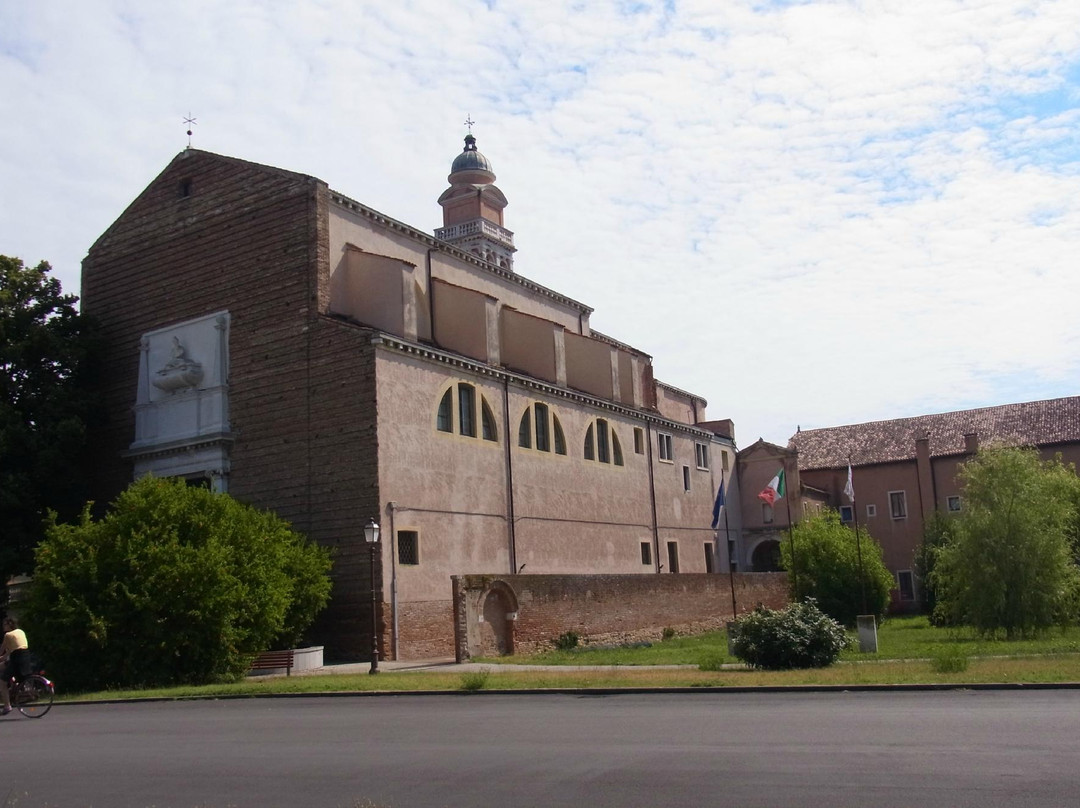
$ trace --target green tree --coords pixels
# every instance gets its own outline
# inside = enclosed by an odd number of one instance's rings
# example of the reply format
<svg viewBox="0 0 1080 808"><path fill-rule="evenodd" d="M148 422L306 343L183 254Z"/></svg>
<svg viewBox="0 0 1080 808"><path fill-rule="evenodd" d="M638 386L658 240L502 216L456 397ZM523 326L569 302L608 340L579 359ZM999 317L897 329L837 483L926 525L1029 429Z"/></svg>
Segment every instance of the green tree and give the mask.
<svg viewBox="0 0 1080 808"><path fill-rule="evenodd" d="M982 451L962 466L959 475L965 491L965 509L956 522L956 537L939 550L933 575L940 616L948 622L971 626L983 636L1003 632L1009 639L1034 635L1053 625L1076 622L1080 575L1073 556L1080 483L1073 468L1057 459L1043 462L1034 449L998 448Z"/></svg>
<svg viewBox="0 0 1080 808"><path fill-rule="evenodd" d="M48 661L51 671L70 689L208 682L236 678L244 673L253 654L278 644L293 644L326 604L330 591L328 551L307 541L276 515L247 506L226 495L174 481L146 476L137 481L119 496L102 519L94 521L87 506L78 525L52 524L36 552L37 564L28 600L26 622L36 648Z"/></svg>
<svg viewBox="0 0 1080 808"><path fill-rule="evenodd" d="M76 519L86 498L88 474L87 423L100 414L88 386L93 373L94 340L87 321L75 310L76 296L63 294L59 280L49 276L50 266L45 261L30 269L19 259L0 255L0 526L0 581L12 574L30 570L34 548L44 535L47 510L57 511L60 520Z"/></svg>
<svg viewBox="0 0 1080 808"><path fill-rule="evenodd" d="M782 565L788 572L792 600L799 601L810 596L815 599L820 609L831 617L848 626L855 625L858 614L863 614L862 596L865 591L867 613L883 616L889 602L889 594L894 585L893 577L884 564L880 547L865 528L859 527L858 543L855 531L842 523L837 511L823 510L797 523L793 529L794 563L792 556L792 541L782 541L781 546ZM861 556L862 581L860 586L860 552Z"/></svg>
<svg viewBox="0 0 1080 808"><path fill-rule="evenodd" d="M931 623L942 626L947 616L940 612L935 611L938 599L934 573L937 557L940 549L955 539L956 531L956 520L936 511L924 525L922 541L915 554L915 568L920 581L919 594L921 610L930 617Z"/></svg>

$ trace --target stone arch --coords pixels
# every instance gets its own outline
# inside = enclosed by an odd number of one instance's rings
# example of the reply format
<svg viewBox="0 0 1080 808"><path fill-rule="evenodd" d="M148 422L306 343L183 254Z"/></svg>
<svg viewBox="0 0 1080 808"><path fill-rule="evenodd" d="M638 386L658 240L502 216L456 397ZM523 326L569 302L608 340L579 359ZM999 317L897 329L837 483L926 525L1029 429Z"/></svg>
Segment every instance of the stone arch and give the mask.
<svg viewBox="0 0 1080 808"><path fill-rule="evenodd" d="M518 608L518 603L516 595L511 587L503 581L494 581L477 599L477 613L479 617L477 647L470 650L473 656L501 656L514 654L514 629Z"/></svg>
<svg viewBox="0 0 1080 808"><path fill-rule="evenodd" d="M764 539L755 546L751 553L751 571L756 572L775 572L782 571L780 563L780 542L775 539Z"/></svg>

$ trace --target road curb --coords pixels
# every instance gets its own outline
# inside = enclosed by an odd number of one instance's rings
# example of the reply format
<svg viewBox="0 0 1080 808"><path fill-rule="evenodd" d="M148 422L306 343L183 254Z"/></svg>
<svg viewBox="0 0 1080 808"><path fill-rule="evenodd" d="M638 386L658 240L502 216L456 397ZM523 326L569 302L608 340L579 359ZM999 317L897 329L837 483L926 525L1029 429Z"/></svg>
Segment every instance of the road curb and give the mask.
<svg viewBox="0 0 1080 808"><path fill-rule="evenodd" d="M879 684L851 685L730 686L614 688L546 688L459 690L339 691L296 693L260 693L193 696L97 699L55 702L53 707L221 700L322 698L353 698L419 696L427 697L438 696L462 697L504 695L550 695L593 696L691 694L816 693L846 693L972 691L1071 690L1080 690L1080 682L1059 683L936 683L883 685Z"/></svg>

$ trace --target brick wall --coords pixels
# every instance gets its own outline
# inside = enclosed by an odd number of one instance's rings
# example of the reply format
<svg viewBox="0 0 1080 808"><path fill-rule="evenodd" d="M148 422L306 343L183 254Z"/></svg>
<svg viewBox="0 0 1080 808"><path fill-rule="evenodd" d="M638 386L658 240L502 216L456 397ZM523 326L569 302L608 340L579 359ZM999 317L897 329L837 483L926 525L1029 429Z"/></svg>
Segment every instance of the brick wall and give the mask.
<svg viewBox="0 0 1080 808"><path fill-rule="evenodd" d="M519 654L550 648L553 640L566 631L574 631L591 642L625 642L659 638L666 626L686 634L721 628L732 618L731 588L728 575L702 574L674 575L475 575L455 576L453 583L456 656L459 661L491 652L496 643L488 619L480 620L481 614L490 616L492 601L504 604L510 612L516 611L516 619L507 620L509 637L503 639ZM735 597L739 615L761 604L776 609L788 604L786 573L741 573L734 575Z"/></svg>
<svg viewBox="0 0 1080 808"><path fill-rule="evenodd" d="M276 511L299 531L334 550L333 601L308 638L324 646L327 659L369 658L371 645L370 558L359 532L367 518L378 517L377 447L373 348L369 331L328 318L328 190L314 178L190 149L174 159L97 241L83 263L82 310L100 321L107 350L99 389L112 418L100 438L106 446L97 468L95 499L103 505L132 481L132 463L121 456L133 439L140 337L143 333L223 309L231 312L229 392L230 420L234 437L228 491L243 502Z"/></svg>

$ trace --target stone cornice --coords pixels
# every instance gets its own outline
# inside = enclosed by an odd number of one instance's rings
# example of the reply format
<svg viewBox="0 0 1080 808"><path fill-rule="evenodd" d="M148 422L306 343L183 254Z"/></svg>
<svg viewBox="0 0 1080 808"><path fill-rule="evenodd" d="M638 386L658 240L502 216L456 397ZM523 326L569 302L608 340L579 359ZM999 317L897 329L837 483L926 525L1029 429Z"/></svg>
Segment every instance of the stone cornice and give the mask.
<svg viewBox="0 0 1080 808"><path fill-rule="evenodd" d="M377 347L412 355L460 368L474 374L512 383L520 387L548 395L653 424L668 431L678 431L703 439L710 440L715 437L714 433L680 422L672 421L652 412L631 408L618 403L602 399L571 389L557 386L548 382L493 366L430 346L412 342L384 332L374 332L370 342Z"/></svg>
<svg viewBox="0 0 1080 808"><path fill-rule="evenodd" d="M217 446L230 446L234 441L234 434L230 432L177 440L158 444L143 446L133 446L120 454L124 457L133 458L159 457L176 455L205 448L211 448Z"/></svg>
<svg viewBox="0 0 1080 808"><path fill-rule="evenodd" d="M473 265L499 277L522 286L583 314L590 314L594 311L591 307L556 292L516 273L493 265L411 226L396 220L345 196L331 189L329 193L331 202L345 209L363 216L379 225L406 235L424 244L429 248L433 248Z"/></svg>

